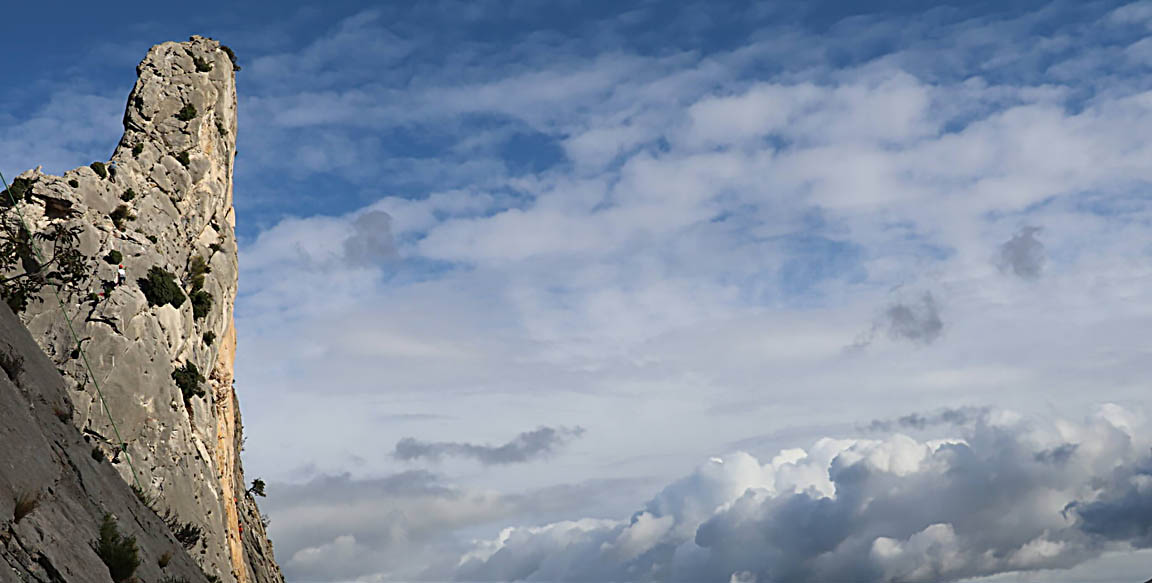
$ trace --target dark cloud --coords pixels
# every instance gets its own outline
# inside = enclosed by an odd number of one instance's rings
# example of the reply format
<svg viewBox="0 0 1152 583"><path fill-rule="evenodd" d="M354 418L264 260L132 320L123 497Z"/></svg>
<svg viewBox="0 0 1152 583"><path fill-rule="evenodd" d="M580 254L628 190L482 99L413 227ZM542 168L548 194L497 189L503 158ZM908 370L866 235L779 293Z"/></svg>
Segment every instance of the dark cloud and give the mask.
<svg viewBox="0 0 1152 583"><path fill-rule="evenodd" d="M1078 515L1080 528L1085 532L1106 540L1125 541L1138 548L1152 548L1152 456L1134 467L1122 465L1113 472L1107 486L1095 501L1084 503L1074 503L1067 507Z"/></svg>
<svg viewBox="0 0 1152 583"><path fill-rule="evenodd" d="M926 345L935 341L942 334L944 326L939 307L933 295L926 291L918 299L912 300L901 299L889 305L867 331L860 334L853 343L844 349L849 352L863 350L873 343L878 333L885 331L892 340L903 340Z"/></svg>
<svg viewBox="0 0 1152 583"><path fill-rule="evenodd" d="M344 243L344 251L346 260L353 265L374 265L394 259L398 256L392 230L392 217L384 211L374 210L365 213L356 218L352 225L353 233Z"/></svg>
<svg viewBox="0 0 1152 583"><path fill-rule="evenodd" d="M1011 273L1024 279L1034 280L1040 276L1046 261L1046 252L1044 246L1035 236L1042 230L1038 227L1030 226L1024 226L1008 241L1000 245L1000 253L999 268L1006 273Z"/></svg>
<svg viewBox="0 0 1152 583"><path fill-rule="evenodd" d="M521 433L509 442L499 446L481 445L457 442L428 442L409 437L401 439L396 445L393 455L398 459L411 460L422 458L437 460L443 457L464 457L474 459L485 465L495 465L527 462L552 453L559 447L571 440L579 437L585 432L582 427L566 428L541 427L532 431Z"/></svg>
<svg viewBox="0 0 1152 583"><path fill-rule="evenodd" d="M987 416L989 410L985 408L969 407L946 408L937 412L926 414L914 413L902 416L896 419L880 420L874 420L865 428L870 431L883 432L888 432L904 430L922 430L939 425L958 426L967 425L983 419Z"/></svg>
<svg viewBox="0 0 1152 583"><path fill-rule="evenodd" d="M943 330L943 323L940 317L939 308L934 298L930 292L925 292L918 301L900 302L891 305L885 310L882 321L890 337L894 339L902 339L925 344L930 344L938 338Z"/></svg>

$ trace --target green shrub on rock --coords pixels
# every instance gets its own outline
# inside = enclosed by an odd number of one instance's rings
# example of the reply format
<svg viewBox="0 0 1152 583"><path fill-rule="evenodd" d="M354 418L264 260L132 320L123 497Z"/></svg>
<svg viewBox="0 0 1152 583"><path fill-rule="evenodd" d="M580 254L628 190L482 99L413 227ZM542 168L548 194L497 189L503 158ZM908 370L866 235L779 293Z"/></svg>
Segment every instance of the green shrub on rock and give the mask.
<svg viewBox="0 0 1152 583"><path fill-rule="evenodd" d="M105 163L97 161L90 164L90 168L101 178L104 179L108 177L108 173Z"/></svg>
<svg viewBox="0 0 1152 583"><path fill-rule="evenodd" d="M150 306L160 306L169 304L178 309L187 298L176 282L176 276L170 272L158 266L153 266L149 271L146 278L139 279L138 283Z"/></svg>
<svg viewBox="0 0 1152 583"><path fill-rule="evenodd" d="M112 220L115 227L120 231L124 231L126 227L126 221L134 220L137 218L130 211L127 205L118 205L109 215L110 219Z"/></svg>
<svg viewBox="0 0 1152 583"><path fill-rule="evenodd" d="M70 179L69 178L68 183L70 187L75 188L79 187L79 182L75 179Z"/></svg>
<svg viewBox="0 0 1152 583"><path fill-rule="evenodd" d="M122 253L117 250L111 250L104 258L105 262L109 264L116 265L121 263L123 259Z"/></svg>
<svg viewBox="0 0 1152 583"><path fill-rule="evenodd" d="M183 367L175 369L172 374L172 378L180 389L186 405L188 405L192 397L204 397L206 393L200 385L205 380L194 363L188 362Z"/></svg>
<svg viewBox="0 0 1152 583"><path fill-rule="evenodd" d="M188 151L184 151L179 153L175 156L178 162L180 162L184 167L188 167L190 164L190 157Z"/></svg>
<svg viewBox="0 0 1152 583"><path fill-rule="evenodd" d="M191 299L193 310L194 320L201 319L207 315L213 303L213 297L210 293L203 290L197 290L191 294Z"/></svg>
<svg viewBox="0 0 1152 583"><path fill-rule="evenodd" d="M235 54L231 48L225 45L221 45L219 49L226 53L233 65L233 71L240 71L241 67L237 63L237 58Z"/></svg>
<svg viewBox="0 0 1152 583"><path fill-rule="evenodd" d="M121 200L126 202L134 199L136 195L133 188L127 188L120 197Z"/></svg>
<svg viewBox="0 0 1152 583"><path fill-rule="evenodd" d="M117 583L121 583L129 580L140 563L135 536L122 536L119 531L116 522L111 514L105 514L100 529L100 539L93 544L93 548L108 568L112 580Z"/></svg>
<svg viewBox="0 0 1152 583"><path fill-rule="evenodd" d="M193 119L198 115L198 111L194 105L189 103L184 105L182 109L176 114L177 119L187 122Z"/></svg>
<svg viewBox="0 0 1152 583"><path fill-rule="evenodd" d="M144 147L142 143L136 143L132 148L132 153L134 157L139 156L143 151Z"/></svg>
<svg viewBox="0 0 1152 583"><path fill-rule="evenodd" d="M199 290L203 288L205 278L205 274L210 273L211 269L200 254L192 257L189 268L190 282L193 290Z"/></svg>
<svg viewBox="0 0 1152 583"><path fill-rule="evenodd" d="M198 56L193 56L193 61L197 72L210 72L212 69L212 65L208 62Z"/></svg>

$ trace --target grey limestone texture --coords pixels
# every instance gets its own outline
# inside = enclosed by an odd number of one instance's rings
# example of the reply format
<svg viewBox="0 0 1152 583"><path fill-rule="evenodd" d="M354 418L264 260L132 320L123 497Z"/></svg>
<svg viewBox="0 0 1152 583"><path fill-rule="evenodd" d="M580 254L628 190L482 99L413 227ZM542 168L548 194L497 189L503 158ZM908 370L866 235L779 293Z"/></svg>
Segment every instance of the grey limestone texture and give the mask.
<svg viewBox="0 0 1152 583"><path fill-rule="evenodd" d="M248 494L240 458L242 429L233 378L235 339L232 314L237 287L237 250L232 185L237 118L234 64L216 40L193 36L188 42L155 45L137 68L139 78L130 94L123 121L125 132L109 161L112 171L106 178L87 165L54 177L33 169L19 176L32 182L30 201L18 205L34 232L58 220L82 228L81 249L93 262L94 275L87 289L65 293L63 312L48 288L19 317L64 381L69 421L95 447L102 448L124 483L138 483L155 508L201 528L204 536L189 554L203 571L225 582L282 582L254 497ZM139 282L155 266L173 274L186 297L202 286L211 302L202 318L195 318L191 299L177 305L150 305ZM202 394L185 399L171 376L175 368L193 363L205 378ZM115 287L118 266L103 260L113 249L121 254L127 281ZM95 378L90 378L68 329L69 318L81 342ZM199 285L191 269L197 256L210 268ZM122 204L129 215L118 227L110 216ZM60 457L49 447L27 456ZM107 407L99 399L94 385L101 387Z"/></svg>

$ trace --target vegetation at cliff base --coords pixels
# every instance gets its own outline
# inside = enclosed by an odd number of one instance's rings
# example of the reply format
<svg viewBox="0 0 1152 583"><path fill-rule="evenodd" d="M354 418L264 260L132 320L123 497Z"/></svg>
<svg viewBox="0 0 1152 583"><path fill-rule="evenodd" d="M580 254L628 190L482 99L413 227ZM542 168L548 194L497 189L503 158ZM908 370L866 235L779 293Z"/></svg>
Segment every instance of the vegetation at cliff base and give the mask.
<svg viewBox="0 0 1152 583"><path fill-rule="evenodd" d="M169 304L178 309L187 298L176 282L176 276L170 272L158 266L153 266L149 271L146 278L139 279L138 284L145 296L150 306L160 306Z"/></svg>
<svg viewBox="0 0 1152 583"><path fill-rule="evenodd" d="M95 551L108 568L112 580L117 583L128 581L133 575L140 563L135 536L121 536L116 522L111 514L105 514L100 529L100 538L93 545Z"/></svg>

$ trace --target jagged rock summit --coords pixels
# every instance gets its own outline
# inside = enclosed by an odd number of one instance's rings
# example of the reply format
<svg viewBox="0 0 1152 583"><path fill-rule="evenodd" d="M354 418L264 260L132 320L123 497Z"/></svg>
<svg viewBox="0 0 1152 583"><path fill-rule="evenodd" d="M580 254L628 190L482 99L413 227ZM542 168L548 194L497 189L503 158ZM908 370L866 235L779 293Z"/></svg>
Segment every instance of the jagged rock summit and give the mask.
<svg viewBox="0 0 1152 583"><path fill-rule="evenodd" d="M47 288L42 302L31 301L20 318L65 379L71 404L70 420L95 447L100 447L127 484L138 483L156 510L201 531L200 538L188 552L205 573L226 582L282 582L258 508L247 488L240 461L241 419L232 380L235 339L232 313L237 286L237 254L232 180L237 122L234 54L214 40L194 36L188 41L154 46L137 68L139 78L130 95L124 118L125 132L110 160L52 176L33 169L17 177L28 187L20 207L34 232L58 220L81 227L80 248L95 263L95 274L88 289L67 294L64 314ZM71 318L95 375L91 379L68 331L66 318ZM91 381L98 381L107 404L107 413Z"/></svg>

